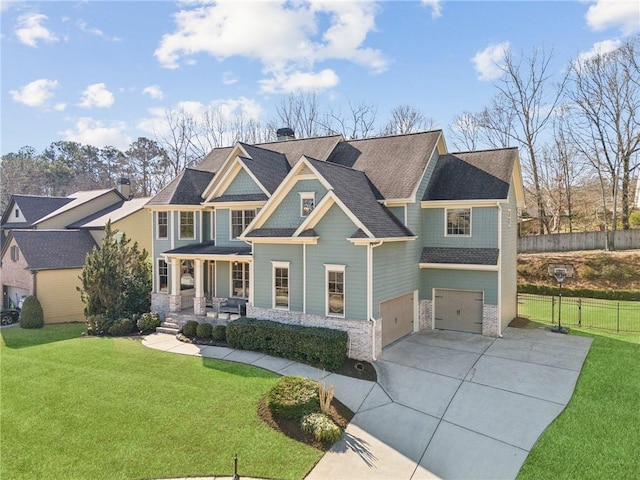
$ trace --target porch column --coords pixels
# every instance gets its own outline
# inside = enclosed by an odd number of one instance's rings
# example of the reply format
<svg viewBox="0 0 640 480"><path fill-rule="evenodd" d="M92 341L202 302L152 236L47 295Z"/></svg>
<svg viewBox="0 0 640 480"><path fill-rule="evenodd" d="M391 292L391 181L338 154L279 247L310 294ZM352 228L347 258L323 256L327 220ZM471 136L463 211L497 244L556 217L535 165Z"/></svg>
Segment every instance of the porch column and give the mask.
<svg viewBox="0 0 640 480"><path fill-rule="evenodd" d="M194 262L194 278L195 296L193 306L194 304L194 315L206 315L206 299L204 295L204 260L200 259L196 259Z"/></svg>
<svg viewBox="0 0 640 480"><path fill-rule="evenodd" d="M180 260L176 258L171 258L171 280L170 284L169 305L169 312L176 312L181 311L182 308L180 290L180 279L181 275Z"/></svg>

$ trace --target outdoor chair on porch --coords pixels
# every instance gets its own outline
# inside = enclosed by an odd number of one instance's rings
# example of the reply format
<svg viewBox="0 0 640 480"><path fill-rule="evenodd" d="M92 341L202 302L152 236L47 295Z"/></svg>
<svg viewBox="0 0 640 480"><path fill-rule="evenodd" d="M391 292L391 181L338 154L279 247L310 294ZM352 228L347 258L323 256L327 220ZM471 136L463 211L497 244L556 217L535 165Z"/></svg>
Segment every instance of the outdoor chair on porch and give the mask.
<svg viewBox="0 0 640 480"><path fill-rule="evenodd" d="M221 303L217 312L222 313L237 314L242 316L246 315L246 308L247 300L243 298L232 297Z"/></svg>

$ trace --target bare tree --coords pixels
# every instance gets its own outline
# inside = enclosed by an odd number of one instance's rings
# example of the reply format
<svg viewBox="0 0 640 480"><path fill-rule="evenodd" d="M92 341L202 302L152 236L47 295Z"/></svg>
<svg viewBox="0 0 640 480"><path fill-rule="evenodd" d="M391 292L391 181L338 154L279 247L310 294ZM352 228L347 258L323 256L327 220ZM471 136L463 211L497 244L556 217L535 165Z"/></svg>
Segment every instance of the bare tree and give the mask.
<svg viewBox="0 0 640 480"><path fill-rule="evenodd" d="M382 130L382 134L387 135L400 135L414 133L416 132L430 130L434 128L435 123L433 119L426 116L415 107L406 104L397 106L391 111L391 118Z"/></svg>
<svg viewBox="0 0 640 480"><path fill-rule="evenodd" d="M520 59L516 59L509 51L505 53L502 69L504 74L496 84L499 93L488 119L512 118L513 122L506 125L503 121L485 124L487 128L507 137L526 151L525 159L531 172L538 212L540 233L550 230L544 206L538 157L539 138L546 128L562 98L566 82L566 76L563 77L558 85L553 85L550 65L553 56L536 50L529 56L522 55Z"/></svg>
<svg viewBox="0 0 640 480"><path fill-rule="evenodd" d="M569 94L572 104L572 135L575 145L598 173L600 180L605 213L609 202L612 210L611 224L605 221L605 228L608 233L608 249L615 249L615 232L617 228L619 195L622 190L622 220L623 228L629 228L630 186L631 173L638 167L638 152L640 148L640 86L638 80L638 39L616 50L607 54L598 53L588 60L580 59L573 62L571 68L571 88Z"/></svg>
<svg viewBox="0 0 640 480"><path fill-rule="evenodd" d="M345 138L349 140L364 138L371 136L374 131L377 112L377 106L363 102L356 104L349 101L349 112L343 115L341 110L331 110L325 115L321 125L325 134L340 134Z"/></svg>
<svg viewBox="0 0 640 480"><path fill-rule="evenodd" d="M465 111L460 114L456 115L449 129L451 133L452 143L457 150L464 151L473 151L477 149L480 141L480 137L482 126L479 115L468 111Z"/></svg>
<svg viewBox="0 0 640 480"><path fill-rule="evenodd" d="M167 163L168 175L173 178L179 174L184 168L192 166L195 162L202 158L205 153L198 147L197 139L198 129L196 121L191 114L187 113L184 109L166 109L165 113L166 129L161 132L156 132L156 140L165 151L167 155Z"/></svg>
<svg viewBox="0 0 640 480"><path fill-rule="evenodd" d="M288 127L293 129L296 135L300 138L306 138L318 136L320 123L319 103L315 93L291 93L289 96L282 99L276 110L280 127Z"/></svg>

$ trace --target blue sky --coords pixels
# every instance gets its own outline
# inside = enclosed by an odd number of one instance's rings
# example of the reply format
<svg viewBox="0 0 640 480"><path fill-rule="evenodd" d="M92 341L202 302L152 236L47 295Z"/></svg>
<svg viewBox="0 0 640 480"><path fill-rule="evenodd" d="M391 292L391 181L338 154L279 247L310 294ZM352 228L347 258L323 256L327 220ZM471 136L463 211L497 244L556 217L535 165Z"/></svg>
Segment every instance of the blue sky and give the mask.
<svg viewBox="0 0 640 480"><path fill-rule="evenodd" d="M447 129L457 113L479 110L490 102L497 76L496 62L504 49L528 53L536 47L555 52L554 72L560 73L572 57L608 50L640 31L640 3L626 0L566 1L424 1L358 2L305 0L212 2L208 0L166 1L56 1L34 2L1 0L1 154L29 145L40 151L56 140L71 140L100 147L111 145L124 149L139 136L152 137L163 128L163 111L168 108L183 108L196 114L208 107L220 108L265 122L276 118L275 107L291 91L316 91L321 105L346 112L350 103L376 104L379 127L384 126L393 107L407 103L435 120L437 126Z"/></svg>

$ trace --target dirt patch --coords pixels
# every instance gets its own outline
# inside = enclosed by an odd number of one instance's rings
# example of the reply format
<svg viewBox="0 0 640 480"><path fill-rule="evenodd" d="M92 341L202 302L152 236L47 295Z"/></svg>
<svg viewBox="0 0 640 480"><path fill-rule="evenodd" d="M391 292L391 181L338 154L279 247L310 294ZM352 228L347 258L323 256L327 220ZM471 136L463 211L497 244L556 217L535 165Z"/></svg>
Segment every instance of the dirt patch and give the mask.
<svg viewBox="0 0 640 480"><path fill-rule="evenodd" d="M375 369L372 364L364 361L354 360L348 358L339 369L333 372L334 373L358 379L376 382L377 380L377 374Z"/></svg>
<svg viewBox="0 0 640 480"><path fill-rule="evenodd" d="M275 430L299 442L304 443L322 451L327 451L331 446L331 444L325 444L316 440L312 435L302 430L300 419L290 419L274 418L266 403L266 396L259 401L257 408L257 413L260 419ZM347 426L355 414L343 404L334 398L331 404L329 415L332 420L344 430Z"/></svg>
<svg viewBox="0 0 640 480"><path fill-rule="evenodd" d="M548 276L547 267L550 263L573 263L576 273L574 277L566 281L566 287L585 288L600 290L640 290L640 250L633 250L610 252L599 250L593 251L559 252L519 254L517 267L518 275L518 283L525 283L555 286L556 282L553 278Z"/></svg>

